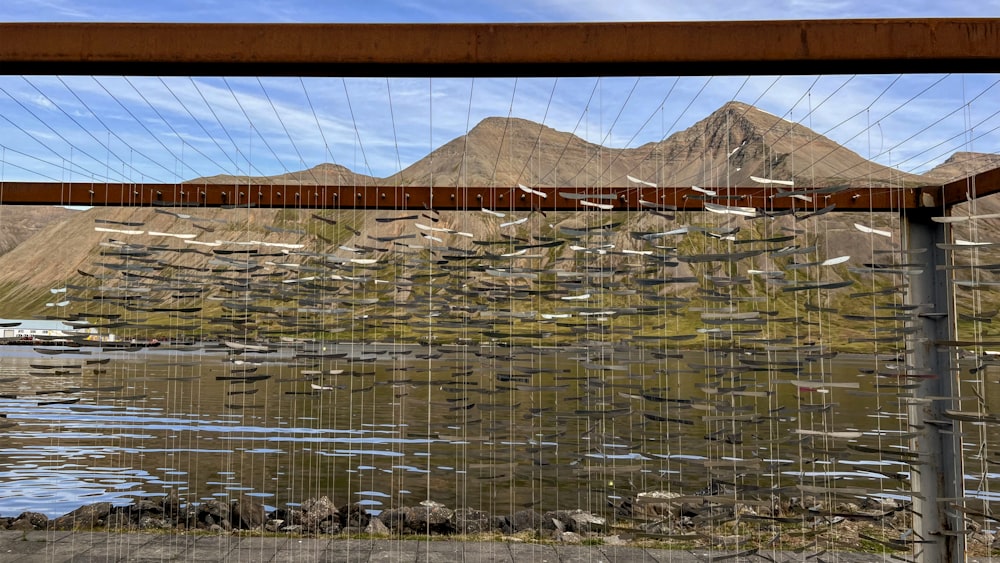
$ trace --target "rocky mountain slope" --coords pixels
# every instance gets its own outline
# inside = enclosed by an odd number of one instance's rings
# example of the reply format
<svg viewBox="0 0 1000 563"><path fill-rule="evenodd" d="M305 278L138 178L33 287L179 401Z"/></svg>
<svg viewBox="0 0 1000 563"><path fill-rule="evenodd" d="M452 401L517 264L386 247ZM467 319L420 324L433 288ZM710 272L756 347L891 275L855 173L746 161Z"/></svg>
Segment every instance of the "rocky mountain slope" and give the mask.
<svg viewBox="0 0 1000 563"><path fill-rule="evenodd" d="M270 183L276 186L319 183L340 184L459 185L624 186L628 175L663 185L752 185L750 175L794 180L800 185L909 186L935 184L1000 165L1000 156L961 152L924 175L908 174L873 163L802 125L791 123L742 103L730 102L695 125L658 142L628 149L603 148L573 135L520 119L490 118L390 178L375 179L332 164L267 178L217 176L197 181ZM51 298L47 289L81 281L81 271L92 272L111 239L132 240L94 227L135 222L148 231L197 235L198 240L253 240L284 244L302 244L326 253L352 255L347 249L389 248L381 239L405 235L410 224L389 221L399 213L364 211L322 212L323 222L308 211L192 209L177 213L154 209L95 208L85 212L6 207L0 227L0 242L13 249L0 256L0 295L8 316L31 316ZM606 220L622 223L615 231L604 234L601 243L636 251L642 246L628 233L638 231L661 231L688 224L722 225L772 236L783 231L799 231L819 244L824 255L849 254L863 247L891 248L898 239L875 240L852 227L858 216L833 214L800 222L788 216L763 222L691 213L674 221L653 214L627 214L622 217L583 212L555 214L512 228L500 228L506 219L474 213L446 213L420 219L436 227L469 233L478 241L500 241L505 236L518 236L526 240L543 240L558 235L560 228L593 227ZM206 267L212 252L176 252L171 260L180 268ZM548 254L536 267L574 258L567 245ZM898 216L865 217L862 222L898 228ZM150 239L147 234L141 243L181 248L185 245L168 237ZM676 276L690 276L694 270L687 264L679 264ZM995 205L989 197L977 203L981 213ZM761 257L759 266L766 269L770 264ZM620 256L606 259L626 263Z"/></svg>
<svg viewBox="0 0 1000 563"><path fill-rule="evenodd" d="M1000 155L984 153L966 152L956 152L948 159L922 175L923 178L936 182L945 183L958 179L968 177L1000 166Z"/></svg>
<svg viewBox="0 0 1000 563"><path fill-rule="evenodd" d="M519 183L538 186L627 186L627 175L666 186L703 185L713 186L754 185L749 176L760 176L794 180L803 185L924 185L927 178L894 170L871 162L816 132L740 102L730 102L698 123L659 142L626 149L606 148L543 125L520 119L490 118L481 122L466 135L456 138L396 175L382 180L389 184L451 186L507 186Z"/></svg>
<svg viewBox="0 0 1000 563"><path fill-rule="evenodd" d="M0 255L4 254L38 233L48 225L54 222L64 221L73 216L74 212L63 208L44 206L0 206Z"/></svg>

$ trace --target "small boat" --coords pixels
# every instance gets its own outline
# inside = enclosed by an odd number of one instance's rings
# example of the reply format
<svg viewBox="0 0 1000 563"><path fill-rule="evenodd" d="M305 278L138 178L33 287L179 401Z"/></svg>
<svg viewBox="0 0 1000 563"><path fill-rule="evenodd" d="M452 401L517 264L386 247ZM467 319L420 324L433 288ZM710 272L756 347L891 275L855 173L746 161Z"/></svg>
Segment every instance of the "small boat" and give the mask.
<svg viewBox="0 0 1000 563"><path fill-rule="evenodd" d="M108 341L100 342L101 348L105 350L137 350L149 347L156 347L160 345L159 341L155 339L144 340L130 339L132 340Z"/></svg>
<svg viewBox="0 0 1000 563"><path fill-rule="evenodd" d="M228 348L232 350L247 352L261 352L265 353L274 351L272 348L266 345L262 345L248 344L230 341L224 341L223 344Z"/></svg>
<svg viewBox="0 0 1000 563"><path fill-rule="evenodd" d="M54 347L50 348L44 347L36 347L32 349L38 353L46 355L72 354L81 355L90 355L91 351L83 351L77 347Z"/></svg>

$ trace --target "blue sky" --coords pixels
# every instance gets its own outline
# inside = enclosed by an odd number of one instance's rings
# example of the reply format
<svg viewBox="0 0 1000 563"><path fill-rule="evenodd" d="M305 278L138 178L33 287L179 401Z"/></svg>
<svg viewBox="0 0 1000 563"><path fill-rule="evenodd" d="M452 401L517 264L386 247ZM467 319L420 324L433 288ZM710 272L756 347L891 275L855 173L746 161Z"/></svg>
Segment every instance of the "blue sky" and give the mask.
<svg viewBox="0 0 1000 563"><path fill-rule="evenodd" d="M608 146L632 147L661 139L696 122L727 101L737 99L812 128L872 159L910 171L924 171L958 150L1000 153L1000 75L890 75L886 76L761 77L466 79L357 79L78 77L0 77L0 175L7 180L137 181L170 182L212 174L277 174L332 161L373 176L387 176L468 130L485 117L510 115L540 122ZM425 0L348 2L258 1L123 2L117 1L24 0L0 5L1 21L326 22L469 22L691 20L887 17L985 17L1000 13L1000 0L973 2L767 1L547 0L462 2Z"/></svg>
<svg viewBox="0 0 1000 563"><path fill-rule="evenodd" d="M740 2L713 0L694 2L683 0L404 0L331 1L313 0L247 0L238 2L213 0L165 1L156 2L115 0L21 0L0 6L0 18L4 21L126 21L199 22L281 22L296 23L319 22L342 23L363 22L484 22L565 21L641 21L852 18L946 17L996 17L1000 12L1000 3L996 0L958 0L874 2L859 0L830 0L822 2L806 0L747 0Z"/></svg>

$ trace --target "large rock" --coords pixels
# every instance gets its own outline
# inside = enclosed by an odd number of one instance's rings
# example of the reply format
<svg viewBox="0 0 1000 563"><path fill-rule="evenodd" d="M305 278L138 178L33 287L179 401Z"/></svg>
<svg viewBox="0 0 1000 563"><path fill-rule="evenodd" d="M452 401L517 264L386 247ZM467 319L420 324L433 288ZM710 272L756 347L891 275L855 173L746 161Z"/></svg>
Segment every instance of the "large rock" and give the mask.
<svg viewBox="0 0 1000 563"><path fill-rule="evenodd" d="M318 498L311 498L302 503L297 511L293 510L287 519L289 525L301 525L303 530L307 533L337 533L340 529L340 524L338 510L333 501L326 496Z"/></svg>
<svg viewBox="0 0 1000 563"><path fill-rule="evenodd" d="M159 501L143 498L126 507L123 507L125 511L131 514L147 516L162 515L165 513L164 506L164 501Z"/></svg>
<svg viewBox="0 0 1000 563"><path fill-rule="evenodd" d="M337 508L334 502L328 496L324 496L317 498L310 498L300 504L299 508L303 513L308 514L325 517L332 515L337 512Z"/></svg>
<svg viewBox="0 0 1000 563"><path fill-rule="evenodd" d="M399 507L401 508L388 509L384 510L379 514L378 518L392 533L399 534L404 532L410 509L409 507Z"/></svg>
<svg viewBox="0 0 1000 563"><path fill-rule="evenodd" d="M548 511L543 514L540 525L542 530L548 532L561 533L572 529L567 524L567 520L566 511Z"/></svg>
<svg viewBox="0 0 1000 563"><path fill-rule="evenodd" d="M493 529L503 534L508 535L514 532L512 525L511 520L508 516L493 516L491 520L492 529Z"/></svg>
<svg viewBox="0 0 1000 563"><path fill-rule="evenodd" d="M115 529L130 529L139 527L139 522L145 518L170 519L164 517L163 501L146 498L139 498L132 504L120 507L113 507L110 514L105 520L105 524L108 528Z"/></svg>
<svg viewBox="0 0 1000 563"><path fill-rule="evenodd" d="M62 530L79 529L92 529L98 527L104 526L113 506L108 502L101 502L83 506L65 515L58 517L51 522L51 526L56 529Z"/></svg>
<svg viewBox="0 0 1000 563"><path fill-rule="evenodd" d="M12 521L9 525L9 529L14 530L28 531L37 530L43 530L47 528L49 523L48 517L42 513L32 512L24 512Z"/></svg>
<svg viewBox="0 0 1000 563"><path fill-rule="evenodd" d="M365 528L371 519L371 517L362 505L356 504L342 506L338 511L339 522L342 527L349 528Z"/></svg>
<svg viewBox="0 0 1000 563"><path fill-rule="evenodd" d="M588 534L606 530L606 522L605 518L597 516L589 512L581 510L574 510L570 511L561 511L562 520L567 523L567 531L574 532L580 534Z"/></svg>
<svg viewBox="0 0 1000 563"><path fill-rule="evenodd" d="M470 508L464 508L455 511L453 519L457 533L462 534L471 534L486 533L492 531L494 522L492 516L487 512Z"/></svg>
<svg viewBox="0 0 1000 563"><path fill-rule="evenodd" d="M513 513L510 518L511 526L514 532L537 531L542 529L543 516L538 511L527 509Z"/></svg>
<svg viewBox="0 0 1000 563"><path fill-rule="evenodd" d="M368 524L364 529L364 533L373 536L386 536L390 535L390 531L386 525L378 518L371 518Z"/></svg>
<svg viewBox="0 0 1000 563"><path fill-rule="evenodd" d="M454 510L450 509L439 503L425 501L419 506L413 507L408 511L405 522L405 528L413 533L422 534L452 534L456 531L453 520Z"/></svg>
<svg viewBox="0 0 1000 563"><path fill-rule="evenodd" d="M266 511L262 503L246 499L239 499L234 501L231 506L231 521L234 527L238 529L253 530L262 527L265 520Z"/></svg>
<svg viewBox="0 0 1000 563"><path fill-rule="evenodd" d="M196 520L198 528L205 528L212 529L213 526L218 526L224 530L228 530L232 528L230 517L229 505L213 499L198 506L196 513Z"/></svg>
<svg viewBox="0 0 1000 563"><path fill-rule="evenodd" d="M541 523L541 530L558 533L569 532L579 533L584 535L605 530L606 526L606 519L595 515L589 512L577 509L578 510L563 510L546 512L543 516Z"/></svg>

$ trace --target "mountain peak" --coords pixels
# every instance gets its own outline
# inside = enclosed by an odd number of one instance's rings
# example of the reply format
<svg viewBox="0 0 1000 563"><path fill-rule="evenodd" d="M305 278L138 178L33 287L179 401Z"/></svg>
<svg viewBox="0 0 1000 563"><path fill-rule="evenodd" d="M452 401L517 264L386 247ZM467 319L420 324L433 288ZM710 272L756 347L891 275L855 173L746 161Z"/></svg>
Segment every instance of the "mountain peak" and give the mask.
<svg viewBox="0 0 1000 563"><path fill-rule="evenodd" d="M784 119L776 115L746 103L737 101L731 101L726 103L699 123L706 129L722 130L734 130L750 137L756 137L768 143L776 143L790 136L797 136L807 142L811 139L826 139L814 131L804 126ZM799 148L790 145L790 149ZM748 139L744 137L740 142Z"/></svg>
<svg viewBox="0 0 1000 563"><path fill-rule="evenodd" d="M966 177L995 168L1000 167L1000 155L996 154L961 151L955 153L944 162L936 166L925 174L929 179L943 183Z"/></svg>
<svg viewBox="0 0 1000 563"><path fill-rule="evenodd" d="M528 127L539 128L540 124L531 120L515 117L490 116L483 119L479 122L470 130L470 135L474 132L480 133L493 132L501 132L505 129L518 129Z"/></svg>
<svg viewBox="0 0 1000 563"><path fill-rule="evenodd" d="M893 185L909 182L919 183L921 178L871 162L854 152L809 128L743 102L731 100L688 129L677 133L660 143L660 150L668 151L674 158L687 161L664 185L684 185L690 183L720 186L727 185L755 185L750 176L792 180L799 184L816 186L846 184L870 185L874 184Z"/></svg>
<svg viewBox="0 0 1000 563"><path fill-rule="evenodd" d="M227 175L219 175L193 179L189 183L222 184L257 183L261 184L280 185L361 185L371 183L375 180L373 177L356 173L342 165L330 163L322 163L309 169L269 176L255 177Z"/></svg>

